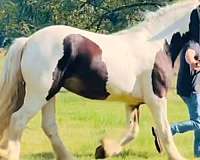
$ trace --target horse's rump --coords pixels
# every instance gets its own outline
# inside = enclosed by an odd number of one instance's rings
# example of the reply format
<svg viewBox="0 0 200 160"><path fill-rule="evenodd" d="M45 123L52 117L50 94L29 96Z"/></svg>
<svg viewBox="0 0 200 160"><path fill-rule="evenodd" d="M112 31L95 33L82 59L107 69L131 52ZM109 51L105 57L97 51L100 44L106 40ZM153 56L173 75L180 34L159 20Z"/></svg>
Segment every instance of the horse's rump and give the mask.
<svg viewBox="0 0 200 160"><path fill-rule="evenodd" d="M17 111L23 104L25 95L25 83L24 83L21 71L21 66L20 61L21 63L21 58L24 46L27 40L27 38L20 38L15 40L15 41L11 46L7 54L7 55L0 82L0 91L1 89L0 95L1 99L0 100L0 123L1 121L0 130L0 138L5 128L8 127L10 118L12 113Z"/></svg>

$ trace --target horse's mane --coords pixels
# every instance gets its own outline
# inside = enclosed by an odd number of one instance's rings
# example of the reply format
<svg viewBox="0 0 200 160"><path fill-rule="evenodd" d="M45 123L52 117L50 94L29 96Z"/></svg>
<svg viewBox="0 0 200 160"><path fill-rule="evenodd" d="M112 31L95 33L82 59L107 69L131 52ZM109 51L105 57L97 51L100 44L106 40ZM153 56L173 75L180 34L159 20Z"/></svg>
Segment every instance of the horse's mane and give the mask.
<svg viewBox="0 0 200 160"><path fill-rule="evenodd" d="M197 6L199 1L197 0L183 0L185 1L180 1L176 3L171 4L173 5L168 5L164 7L159 8L156 12L148 12L146 13L144 23L152 23L152 21L156 23L156 22L164 19L166 19L164 18L168 16L168 13L171 13L171 17L172 16L174 17L178 15L174 14L175 13L181 9L179 8L186 8L184 7L188 8L192 6L196 6ZM191 11L193 10L189 10L189 14ZM183 14L182 16L184 16ZM195 4L196 2L196 5Z"/></svg>
<svg viewBox="0 0 200 160"><path fill-rule="evenodd" d="M159 8L156 12L146 12L144 21L134 26L122 31L118 32L118 34L121 34L129 32L136 32L145 29L152 33L159 33L159 31L165 30L167 26L173 25L174 23L182 18L187 15L188 15L189 18L189 15L193 8L194 8L199 4L199 0L185 0L183 1L181 0L176 3Z"/></svg>

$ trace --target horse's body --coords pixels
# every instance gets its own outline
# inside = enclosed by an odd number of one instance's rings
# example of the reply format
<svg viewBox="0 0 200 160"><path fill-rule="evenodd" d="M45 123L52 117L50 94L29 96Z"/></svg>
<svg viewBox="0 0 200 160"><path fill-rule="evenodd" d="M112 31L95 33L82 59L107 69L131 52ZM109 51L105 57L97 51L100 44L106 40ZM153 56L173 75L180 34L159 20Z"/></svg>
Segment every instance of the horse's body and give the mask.
<svg viewBox="0 0 200 160"><path fill-rule="evenodd" d="M81 35L89 39L94 42L99 46L102 51L102 60L106 65L108 77L106 84L106 88L109 93L108 99L116 98L121 95L126 96L127 94L127 99L131 99L134 97L137 99L141 99L141 102L143 102L143 94L141 90L141 85L142 75L143 74L152 70L154 63L156 52L156 47L152 48L150 42L142 42L142 38L136 35L137 40L141 39L140 42L145 45L149 45L150 50L148 50L146 54L142 49L142 45L140 46L134 47L134 49L138 51L134 55L131 51L133 50L130 45L130 39L123 35L122 36L102 35L89 32L77 29L71 27L61 26L51 26L53 27L48 27L42 30L31 37L31 41L34 43L27 43L23 56L22 61L22 67L25 71L22 70L23 76L25 80L27 71L27 81L31 81L28 79L35 79L36 85L38 85L38 81L43 81L38 79L43 73L47 73L47 71L51 71L49 75L45 74L45 84L42 88L46 89L45 93L51 88L52 80L52 71L54 71L56 65L63 55L64 50L63 45L63 39L72 33ZM31 66L39 67L37 68L30 78L30 71L25 69L32 67ZM35 52L34 50L36 44L40 51L41 52ZM50 57L48 64L43 62L48 58L46 57ZM38 41L43 41L44 43L37 44ZM34 52L31 57L29 56L30 52ZM159 42L161 46L157 47L157 48L161 47L163 42ZM116 100L120 100L125 101L120 98ZM52 33L49 36L48 33ZM48 47L43 47L45 45ZM37 57L42 57L40 59ZM132 43L134 44L134 40Z"/></svg>
<svg viewBox="0 0 200 160"><path fill-rule="evenodd" d="M157 126L160 137L170 158L178 160L183 159L175 147L170 130L166 110L167 102L166 98L167 88L167 80L165 72L167 67L160 63L163 57L169 60L167 54L158 52L163 45L163 38L169 38L169 34L177 30L177 20L181 20L188 23L189 14L192 9L198 5L197 1L189 2L175 6L168 12L176 11L177 15L175 18L173 13L169 13L169 17L174 19L167 22L169 25L165 31L166 25L161 23L145 22L144 27L138 28L122 33L110 35L103 35L65 26L54 26L45 28L35 33L29 37L18 39L9 49L6 63L1 82L0 119L3 123L0 127L1 148L8 148L7 152L0 151L0 155L5 153L9 160L19 160L21 134L27 123L38 111L42 109L42 126L45 132L49 137L59 160L70 160L71 156L65 149L57 133L54 111L55 103L55 96L62 86L78 95L92 99L111 100L124 101L127 105L128 112L130 115L130 129L122 140L119 145L122 146L126 144L135 137L138 131L138 114L137 109L139 105L145 103L149 106ZM118 151L106 151L106 155L111 155L118 154ZM183 31L187 29L187 24L183 24ZM96 152L104 152L101 146ZM109 150L107 144L104 142L104 148ZM163 12L158 13L163 17ZM159 22L159 17L153 18L157 19ZM179 12L178 8L181 8Z"/></svg>

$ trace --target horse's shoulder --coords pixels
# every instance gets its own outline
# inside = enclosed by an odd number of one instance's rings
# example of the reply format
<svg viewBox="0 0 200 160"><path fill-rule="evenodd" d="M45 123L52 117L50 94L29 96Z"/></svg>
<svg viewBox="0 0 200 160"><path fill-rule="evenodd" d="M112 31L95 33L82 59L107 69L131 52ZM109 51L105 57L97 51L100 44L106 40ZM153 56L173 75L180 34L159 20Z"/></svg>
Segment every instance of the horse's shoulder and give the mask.
<svg viewBox="0 0 200 160"><path fill-rule="evenodd" d="M172 72L172 64L170 58L167 54L163 53L163 51L159 51L156 56L152 72L152 84L154 93L161 98L164 97L166 97L169 86L169 81L170 75Z"/></svg>

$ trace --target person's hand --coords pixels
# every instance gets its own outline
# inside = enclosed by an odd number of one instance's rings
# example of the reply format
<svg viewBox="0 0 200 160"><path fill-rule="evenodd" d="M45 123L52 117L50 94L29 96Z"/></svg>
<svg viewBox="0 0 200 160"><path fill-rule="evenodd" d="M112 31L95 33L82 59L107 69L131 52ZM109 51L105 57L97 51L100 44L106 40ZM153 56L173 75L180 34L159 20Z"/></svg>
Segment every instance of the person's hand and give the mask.
<svg viewBox="0 0 200 160"><path fill-rule="evenodd" d="M195 50L189 48L186 52L185 58L187 63L188 63L193 71L200 71L200 62L197 56L196 57L196 53Z"/></svg>
<svg viewBox="0 0 200 160"><path fill-rule="evenodd" d="M192 69L192 70L196 71L200 71L200 61L196 60L194 61L193 61L190 65Z"/></svg>

